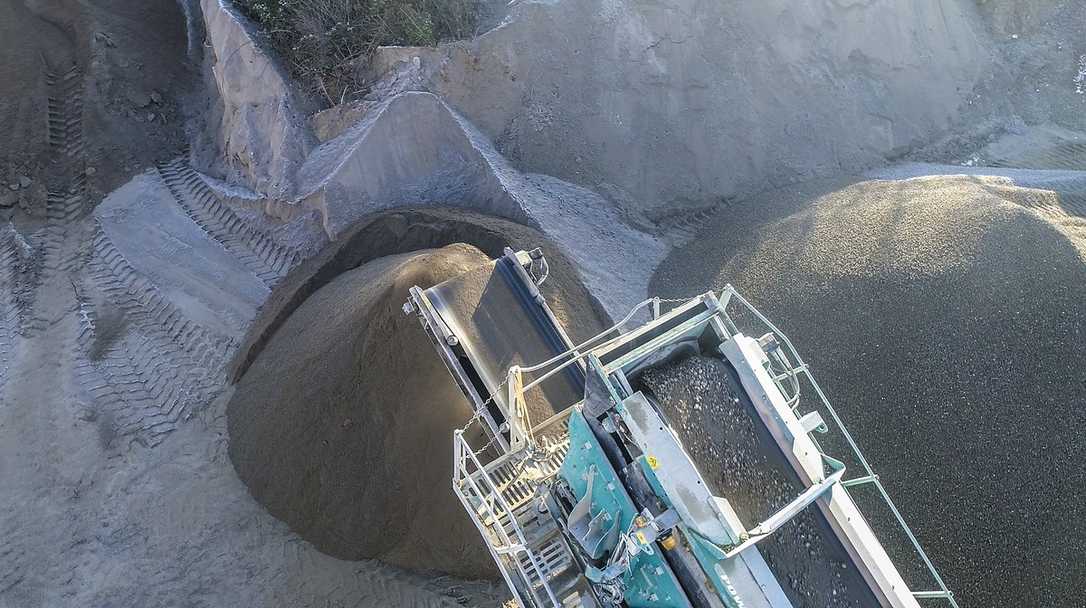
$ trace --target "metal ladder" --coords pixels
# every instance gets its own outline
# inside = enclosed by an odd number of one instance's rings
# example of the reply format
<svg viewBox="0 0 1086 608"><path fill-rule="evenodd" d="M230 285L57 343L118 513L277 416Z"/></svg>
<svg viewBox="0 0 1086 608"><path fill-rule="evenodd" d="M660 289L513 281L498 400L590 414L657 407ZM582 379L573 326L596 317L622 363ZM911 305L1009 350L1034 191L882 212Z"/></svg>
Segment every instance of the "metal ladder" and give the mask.
<svg viewBox="0 0 1086 608"><path fill-rule="evenodd" d="M517 556L521 566L528 575L528 584L534 590L542 589L544 584L550 587L563 606L580 606L580 601L576 592L581 576L573 558L563 542L560 529L550 516L539 510L535 489L538 485L538 481L522 479L519 464L509 461L489 472L495 482L502 490L502 496L509 505L514 518L504 515L498 521L509 535L514 534L513 525L519 526L527 542L527 551L534 555L539 568L531 568L530 559L526 552ZM569 449L568 433L563 425L562 432L557 440L544 439L542 443L549 454L543 461L536 463L534 474L537 480L551 478L556 475Z"/></svg>
<svg viewBox="0 0 1086 608"><path fill-rule="evenodd" d="M501 458L473 474L478 482L475 487L493 488L501 497L475 495L487 504L502 505L501 509L494 509L480 503L472 516L481 527L492 530L489 539L523 539L523 550L498 551L499 565L509 573L519 572L526 588L522 591L550 604L553 596L556 608L578 608L596 605L590 599L586 605L582 600L584 579L553 518L539 508L538 486L558 474L569 448L568 419L561 415L544 423L536 441L546 456L530 460L526 454L512 454ZM486 481L477 478L481 473L486 475Z"/></svg>

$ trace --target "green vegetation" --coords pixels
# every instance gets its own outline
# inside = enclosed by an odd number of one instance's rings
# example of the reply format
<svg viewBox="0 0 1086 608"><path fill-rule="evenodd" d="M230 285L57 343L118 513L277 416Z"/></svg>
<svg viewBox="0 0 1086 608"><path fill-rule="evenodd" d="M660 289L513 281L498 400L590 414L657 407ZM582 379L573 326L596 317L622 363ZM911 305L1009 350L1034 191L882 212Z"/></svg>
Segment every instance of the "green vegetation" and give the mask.
<svg viewBox="0 0 1086 608"><path fill-rule="evenodd" d="M288 64L294 76L330 105L358 97L366 93L366 83L361 80L360 71L378 45L432 46L442 41L469 37L475 33L479 0L235 0L242 10L266 29L277 50Z"/></svg>

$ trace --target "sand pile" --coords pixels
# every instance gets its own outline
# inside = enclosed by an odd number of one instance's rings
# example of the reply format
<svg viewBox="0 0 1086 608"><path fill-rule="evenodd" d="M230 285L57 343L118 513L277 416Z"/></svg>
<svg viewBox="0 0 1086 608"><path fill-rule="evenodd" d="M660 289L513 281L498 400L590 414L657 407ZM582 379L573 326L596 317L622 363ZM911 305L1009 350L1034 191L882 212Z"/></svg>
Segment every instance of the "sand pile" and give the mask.
<svg viewBox="0 0 1086 608"><path fill-rule="evenodd" d="M336 277L305 300L276 331L240 381L228 409L231 457L239 474L258 501L322 551L344 559L374 558L411 569L434 569L464 577L493 576L493 565L477 532L451 491L452 431L470 419L472 411L414 317L401 311L411 285L427 287L487 262L489 257L471 245L458 244L378 258ZM568 276L553 276L547 283L567 300L584 290Z"/></svg>
<svg viewBox="0 0 1086 608"><path fill-rule="evenodd" d="M415 318L404 315L401 309L411 285L429 286L487 261L486 255L468 245L455 245L439 250L429 250L377 259L336 279L305 302L282 327L243 378L229 407L230 453L238 473L263 505L323 551L346 559L377 558L401 565L435 568L471 576L486 573L490 562L473 526L449 489L452 451L451 430L470 419L471 408L444 368Z"/></svg>
<svg viewBox="0 0 1086 608"><path fill-rule="evenodd" d="M1086 429L1086 266L1070 232L1036 204L1035 193L976 177L928 177L897 182L813 183L774 193L724 210L691 244L676 252L657 270L652 291L663 296L683 295L732 282L770 316L796 343L951 586L967 606L1016 605L1072 605L1086 588L1086 575L1079 551L1086 542L1081 488L1085 487Z"/></svg>

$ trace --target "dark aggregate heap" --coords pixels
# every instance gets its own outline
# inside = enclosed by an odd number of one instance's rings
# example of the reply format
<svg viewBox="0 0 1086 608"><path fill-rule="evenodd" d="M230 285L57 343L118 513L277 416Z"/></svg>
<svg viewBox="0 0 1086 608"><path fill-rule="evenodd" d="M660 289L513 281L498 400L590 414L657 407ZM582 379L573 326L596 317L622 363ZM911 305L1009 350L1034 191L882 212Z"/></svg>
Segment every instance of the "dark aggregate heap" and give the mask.
<svg viewBox="0 0 1086 608"><path fill-rule="evenodd" d="M963 607L1014 606L1079 606L1086 595L1086 286L1086 246L1077 209L1065 201L983 178L958 176L892 181L808 183L723 209L689 245L677 251L657 269L651 292L669 298L733 284L786 332L800 350Z"/></svg>
<svg viewBox="0 0 1086 608"><path fill-rule="evenodd" d="M412 284L430 285L487 262L486 256L472 246L455 245L377 259L338 277L305 301L279 330L241 380L228 408L230 455L238 473L256 499L320 550L342 559L374 558L408 568L436 569L471 578L489 574L490 560L478 542L478 534L449 489L453 430L471 418L471 408L440 361L418 323L400 309Z"/></svg>

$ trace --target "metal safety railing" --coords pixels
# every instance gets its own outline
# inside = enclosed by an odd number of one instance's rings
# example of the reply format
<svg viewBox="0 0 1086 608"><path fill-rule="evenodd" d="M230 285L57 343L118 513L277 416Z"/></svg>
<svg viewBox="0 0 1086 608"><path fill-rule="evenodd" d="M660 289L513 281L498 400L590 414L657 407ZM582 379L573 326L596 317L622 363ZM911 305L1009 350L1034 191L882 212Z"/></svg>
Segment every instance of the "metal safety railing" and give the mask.
<svg viewBox="0 0 1086 608"><path fill-rule="evenodd" d="M508 392L508 401L511 412L509 418L510 448L516 450L533 442L533 424L530 417L525 396L529 391L540 388L543 383L569 366L582 363L594 349L601 348L624 338L622 331L626 324L642 310L649 309L653 319L659 316L660 298L649 298L633 307L625 317L601 332L579 344L542 362L529 366L521 366L515 365L509 368L506 379L503 384ZM526 383L524 375L543 372ZM606 340L602 338L617 332L619 334Z"/></svg>
<svg viewBox="0 0 1086 608"><path fill-rule="evenodd" d="M454 464L453 489L486 543L490 552L515 600L523 606L522 592L530 593L533 606L551 605L556 607L562 606L550 586L542 560L528 547L525 533L514 511L504 497L501 489L478 458L463 434L462 429L454 432ZM510 453L489 464L493 466L505 458L511 458Z"/></svg>
<svg viewBox="0 0 1086 608"><path fill-rule="evenodd" d="M733 315L729 313L729 306L736 302L761 323L775 336L783 352L776 357L770 355L771 362L775 357L784 369L776 368L771 363L767 364L767 370L791 408L798 415L801 376L808 382L863 470L864 474L858 477L841 481L840 485L845 488L870 485L877 489L880 498L887 506L934 581L938 589L929 591L913 591L912 596L917 599L943 599L953 608L958 608L958 604L952 592L948 588L929 557L885 489L879 477L874 471L840 417L813 376L809 368L785 334L734 289L729 283L722 291L719 300L719 306L728 330L733 333L742 333ZM812 436L812 440L819 451L826 456L817 440ZM762 330L756 328L747 335L757 335Z"/></svg>

